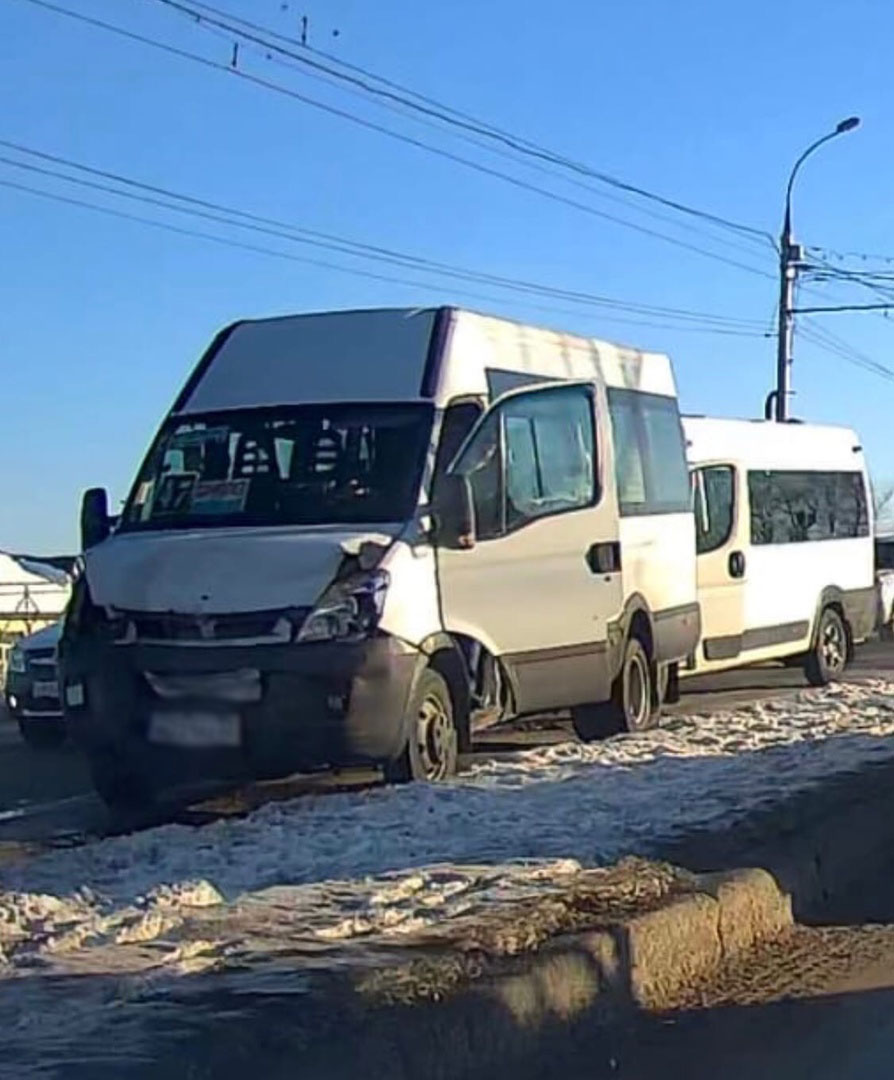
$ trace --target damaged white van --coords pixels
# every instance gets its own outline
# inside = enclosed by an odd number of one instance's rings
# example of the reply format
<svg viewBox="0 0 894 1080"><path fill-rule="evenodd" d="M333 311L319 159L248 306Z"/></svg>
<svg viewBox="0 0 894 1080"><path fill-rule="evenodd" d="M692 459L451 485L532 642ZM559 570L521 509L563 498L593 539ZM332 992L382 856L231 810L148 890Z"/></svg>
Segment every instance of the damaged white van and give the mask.
<svg viewBox="0 0 894 1080"><path fill-rule="evenodd" d="M683 673L718 670L775 659L803 665L809 682L820 686L841 675L857 643L873 632L876 613L871 497L863 452L858 436L848 428L807 424L683 417L695 497L698 581L703 639Z"/></svg>
<svg viewBox="0 0 894 1080"><path fill-rule="evenodd" d="M86 492L82 509L83 568L67 618L61 650L66 713L75 737L90 759L97 788L111 805L138 802L218 783L356 763L380 764L391 780L447 777L476 728L518 715L570 706L584 737L613 724L640 728L654 716L674 667L693 651L698 637L694 521L672 370L669 359L457 309L329 312L236 323L220 333L187 381L149 450L118 522L111 530L103 490Z"/></svg>

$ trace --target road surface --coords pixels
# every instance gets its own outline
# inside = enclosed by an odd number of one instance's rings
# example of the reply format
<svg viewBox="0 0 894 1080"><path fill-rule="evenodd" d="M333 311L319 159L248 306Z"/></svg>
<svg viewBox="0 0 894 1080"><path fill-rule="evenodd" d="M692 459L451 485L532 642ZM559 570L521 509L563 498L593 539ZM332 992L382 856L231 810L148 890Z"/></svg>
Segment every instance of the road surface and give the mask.
<svg viewBox="0 0 894 1080"><path fill-rule="evenodd" d="M0 709L0 856L5 843L67 841L80 835L105 832L110 825L104 807L92 791L88 771L81 756L69 745L56 749L33 749L23 744L15 726ZM666 709L670 714L708 712L736 706L752 700L796 692L807 686L801 669L773 665L683 680L681 702ZM376 773L357 770L338 775L324 774L296 778L270 785L261 785L233 795L216 804L214 812L239 812L266 799L374 783ZM574 737L566 720L548 718L482 734L474 752L483 755L515 751L546 742L564 741ZM894 668L894 643L875 641L860 647L848 678L890 675Z"/></svg>

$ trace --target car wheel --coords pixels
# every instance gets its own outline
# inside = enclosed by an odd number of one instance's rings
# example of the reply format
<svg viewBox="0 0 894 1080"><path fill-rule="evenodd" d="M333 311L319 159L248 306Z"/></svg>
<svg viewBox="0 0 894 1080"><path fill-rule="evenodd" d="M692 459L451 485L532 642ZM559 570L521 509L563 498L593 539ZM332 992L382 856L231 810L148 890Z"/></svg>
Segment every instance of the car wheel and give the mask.
<svg viewBox="0 0 894 1080"><path fill-rule="evenodd" d="M815 643L805 659L804 668L807 679L813 686L823 686L841 677L847 664L848 654L848 633L843 619L834 608L826 607L821 614L817 630Z"/></svg>
<svg viewBox="0 0 894 1080"><path fill-rule="evenodd" d="M36 749L48 749L60 746L66 739L66 730L63 721L31 720L25 717L20 717L18 721L19 730L25 742L30 746Z"/></svg>
<svg viewBox="0 0 894 1080"><path fill-rule="evenodd" d="M633 732L645 730L655 722L659 711L657 692L653 689L652 668L645 649L638 637L631 637L627 644L621 669L612 686L612 695L609 701L597 704L579 706L572 709L572 721L575 732L582 741L588 742L624 731Z"/></svg>
<svg viewBox="0 0 894 1080"><path fill-rule="evenodd" d="M445 779L455 774L457 768L458 748L458 735L452 698L447 682L437 671L429 668L422 675L409 703L406 717L407 743L400 756L385 765L385 778L390 783L402 783L418 780L433 782Z"/></svg>

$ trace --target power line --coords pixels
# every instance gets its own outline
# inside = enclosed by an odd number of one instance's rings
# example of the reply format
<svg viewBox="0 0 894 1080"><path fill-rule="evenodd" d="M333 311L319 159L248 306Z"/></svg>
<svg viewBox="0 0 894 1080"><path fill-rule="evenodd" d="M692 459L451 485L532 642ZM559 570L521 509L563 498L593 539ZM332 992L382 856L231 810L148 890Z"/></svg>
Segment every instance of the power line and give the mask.
<svg viewBox="0 0 894 1080"><path fill-rule="evenodd" d="M568 206L603 220L607 220L647 236L660 239L677 247L771 280L776 280L769 272L608 213L574 199L403 133L394 130L333 105L317 100L291 88L245 71L96 18L79 13L47 0L24 0L32 5L192 62L299 101L314 108L465 166L480 173L500 179L516 187Z"/></svg>
<svg viewBox="0 0 894 1080"><path fill-rule="evenodd" d="M768 232L663 196L550 150L534 142L405 89L355 65L350 65L350 70L361 73L365 78L339 70L328 63L323 63L308 56L308 46L271 30L267 27L232 15L207 3L186 3L181 0L151 0L188 16L197 22L212 26L296 61L300 64L352 85L369 94L379 96L450 125L501 143L512 150L564 168L609 186L696 218L772 245L774 240ZM298 47L299 52L277 42L287 42ZM384 84L384 89L371 84L369 78ZM341 64L335 57L325 57Z"/></svg>
<svg viewBox="0 0 894 1080"><path fill-rule="evenodd" d="M894 370L875 360L851 345L845 340L830 332L810 319L804 319L800 333L807 340L820 349L845 361L888 380L894 381Z"/></svg>
<svg viewBox="0 0 894 1080"><path fill-rule="evenodd" d="M187 195L55 155L0 138L0 146L122 185L137 191L123 190L114 186L0 155L0 163L116 196L279 238L370 260L390 263L430 274L436 274L524 293L545 296L591 306L612 308L636 313L729 327L754 328L760 325L758 321L721 315L714 313L631 302L582 291L566 289L518 278L505 277L424 258L400 251L286 223L191 195Z"/></svg>
<svg viewBox="0 0 894 1080"><path fill-rule="evenodd" d="M726 249L742 252L752 258L756 253L754 248L745 245L744 240L756 241L756 237L746 235L722 239L705 227L649 206L640 205L632 199L606 190L575 175L566 174L559 168L551 167L539 160L519 156L504 146L490 143L471 134L460 131L449 132L471 145L511 162L589 193L599 199L618 204L640 215L669 224L675 229L695 234L712 243L721 243ZM345 91L362 100L369 101L363 91L341 85L337 80L309 69L260 47L254 47L257 54L264 58L302 76ZM387 108L402 118L413 120L443 135L445 129L435 121L423 115L414 115L389 100L373 99L373 104ZM217 28L205 24L205 29L234 47L243 43Z"/></svg>
<svg viewBox="0 0 894 1080"><path fill-rule="evenodd" d="M84 200L0 178L0 187L36 196L66 205L92 210L112 217L150 226L180 235L209 241L223 246L390 283L394 283L413 288L432 288L431 283L387 275L281 251L271 248L176 225ZM600 317L606 321L657 329L707 333L723 336L748 337L763 336L752 331L714 326L679 325L627 318L610 314ZM461 286L451 285L454 292L492 303L504 303L502 299ZM580 312L558 307L533 303L526 300L524 306L537 310L579 316Z"/></svg>
<svg viewBox="0 0 894 1080"><path fill-rule="evenodd" d="M862 261L881 262L894 266L894 255L876 254L872 254L852 251L846 252L841 252L834 250L811 245L806 249L811 253L829 258L834 258L842 261L849 259L858 259Z"/></svg>

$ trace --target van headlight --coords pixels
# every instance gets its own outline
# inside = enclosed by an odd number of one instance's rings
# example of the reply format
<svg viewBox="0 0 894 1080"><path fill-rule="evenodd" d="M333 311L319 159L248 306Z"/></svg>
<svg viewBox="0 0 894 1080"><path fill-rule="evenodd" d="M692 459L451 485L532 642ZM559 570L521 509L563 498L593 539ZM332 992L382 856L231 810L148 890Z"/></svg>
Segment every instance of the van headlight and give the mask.
<svg viewBox="0 0 894 1080"><path fill-rule="evenodd" d="M11 673L20 674L25 674L27 669L24 651L17 645L11 649L8 660L8 669Z"/></svg>
<svg viewBox="0 0 894 1080"><path fill-rule="evenodd" d="M354 575L332 584L324 593L301 627L297 636L297 642L315 642L337 640L360 640L370 636L377 629L390 579L387 571L379 569L371 572Z"/></svg>

